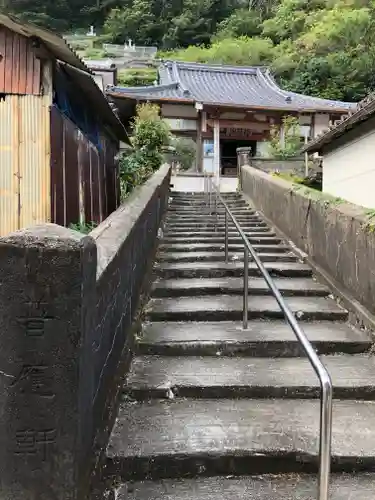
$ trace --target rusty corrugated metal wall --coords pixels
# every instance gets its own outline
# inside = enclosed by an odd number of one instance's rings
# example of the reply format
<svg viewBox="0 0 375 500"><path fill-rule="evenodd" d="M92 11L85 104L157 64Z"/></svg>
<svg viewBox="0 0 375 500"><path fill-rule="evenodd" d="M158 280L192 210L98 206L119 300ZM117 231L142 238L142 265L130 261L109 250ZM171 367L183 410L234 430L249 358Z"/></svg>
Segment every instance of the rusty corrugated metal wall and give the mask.
<svg viewBox="0 0 375 500"><path fill-rule="evenodd" d="M17 229L19 225L19 173L18 150L18 134L17 123L14 116L14 109L18 112L18 100L16 97L12 99L0 100L0 236ZM2 125L7 123L7 127Z"/></svg>
<svg viewBox="0 0 375 500"><path fill-rule="evenodd" d="M0 235L6 234L17 229L50 220L50 151L49 128L49 96L15 95L8 95L0 101Z"/></svg>
<svg viewBox="0 0 375 500"><path fill-rule="evenodd" d="M100 152L76 126L53 105L51 112L51 192L52 222L62 225L67 226L81 222L89 223L94 222L99 223L118 207L119 201L116 196L116 187L118 179L114 157L117 152L116 145L106 138L102 137Z"/></svg>
<svg viewBox="0 0 375 500"><path fill-rule="evenodd" d="M4 93L24 95L41 95L41 64L40 59L36 57L33 49L31 40L11 31L4 27L0 27L0 53L2 57L0 57L0 93Z"/></svg>

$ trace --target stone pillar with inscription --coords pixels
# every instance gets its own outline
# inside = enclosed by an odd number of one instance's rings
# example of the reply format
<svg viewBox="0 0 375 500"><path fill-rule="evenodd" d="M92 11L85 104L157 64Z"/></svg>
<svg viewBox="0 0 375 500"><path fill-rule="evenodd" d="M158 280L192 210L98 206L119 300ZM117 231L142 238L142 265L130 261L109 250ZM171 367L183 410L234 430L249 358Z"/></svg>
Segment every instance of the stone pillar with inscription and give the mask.
<svg viewBox="0 0 375 500"><path fill-rule="evenodd" d="M96 248L94 240L77 232L52 224L46 224L15 232L0 239L0 497L9 500L82 500L85 496L85 481L88 447L93 432L90 415L93 396L91 346L89 338L93 296L96 279Z"/></svg>

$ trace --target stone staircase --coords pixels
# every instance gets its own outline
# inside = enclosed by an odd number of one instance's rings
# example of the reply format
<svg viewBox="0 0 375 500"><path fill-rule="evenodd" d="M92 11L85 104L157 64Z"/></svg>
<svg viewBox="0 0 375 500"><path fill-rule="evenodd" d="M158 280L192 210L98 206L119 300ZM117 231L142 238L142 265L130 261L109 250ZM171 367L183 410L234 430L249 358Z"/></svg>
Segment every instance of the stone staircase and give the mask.
<svg viewBox="0 0 375 500"><path fill-rule="evenodd" d="M155 267L155 279L144 325L123 394L123 399L107 451L107 471L117 484L115 497L119 500L315 500L317 493L320 389L318 380L254 263L249 264L249 328L242 330L242 306L243 244L231 225L229 245L230 263L224 262L224 210L220 207L216 232L213 217L206 213L203 194L174 193ZM334 386L333 432L331 500L373 500L375 486L375 427L375 366L370 351L372 342L368 334L352 327L348 322L348 313L337 304L326 287L315 280L309 267L297 259L290 249L240 196L233 193L224 196L292 310L296 313L307 335L331 374Z"/></svg>

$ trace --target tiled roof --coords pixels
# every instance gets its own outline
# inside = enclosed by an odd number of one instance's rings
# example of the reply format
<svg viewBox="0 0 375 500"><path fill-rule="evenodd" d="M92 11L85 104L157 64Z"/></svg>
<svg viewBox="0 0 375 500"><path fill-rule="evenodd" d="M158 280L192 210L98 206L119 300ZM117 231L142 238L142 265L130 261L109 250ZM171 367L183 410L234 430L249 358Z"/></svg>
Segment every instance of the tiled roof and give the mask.
<svg viewBox="0 0 375 500"><path fill-rule="evenodd" d="M200 102L208 104L285 110L308 111L331 111L346 112L355 105L348 103L312 97L283 90L278 86L267 68L257 67L241 67L164 61L159 68L159 77L160 85L152 87L132 88L115 88L110 90L118 95L141 100L164 99L177 100L189 102Z"/></svg>
<svg viewBox="0 0 375 500"><path fill-rule="evenodd" d="M360 102L357 105L356 109L350 111L349 114L342 119L338 121L327 130L323 132L311 141L304 147L303 152L316 152L321 151L322 147L330 143L350 130L358 126L363 122L375 115L375 94L371 94Z"/></svg>
<svg viewBox="0 0 375 500"><path fill-rule="evenodd" d="M169 84L164 84L152 86L140 87L114 87L109 89L109 93L110 93L114 96L118 95L120 96L122 95L142 99L148 100L157 99L169 99L186 100L188 103L193 101L190 96L186 96L181 89L177 83L171 83Z"/></svg>

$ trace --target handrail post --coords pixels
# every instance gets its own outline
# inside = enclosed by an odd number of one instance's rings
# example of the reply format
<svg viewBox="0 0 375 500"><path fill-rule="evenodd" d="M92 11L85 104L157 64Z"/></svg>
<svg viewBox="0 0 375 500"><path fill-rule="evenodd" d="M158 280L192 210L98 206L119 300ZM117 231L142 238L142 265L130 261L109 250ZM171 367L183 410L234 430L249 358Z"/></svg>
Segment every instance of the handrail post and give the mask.
<svg viewBox="0 0 375 500"><path fill-rule="evenodd" d="M209 202L209 210L211 216L211 205L212 185L212 180L209 176L208 178L208 186Z"/></svg>
<svg viewBox="0 0 375 500"><path fill-rule="evenodd" d="M249 254L248 250L246 246L244 246L244 264L243 293L243 328L244 330L248 328L248 286L249 258Z"/></svg>
<svg viewBox="0 0 375 500"><path fill-rule="evenodd" d="M329 500L329 484L331 461L332 424L332 383L329 376L327 376L322 380L321 387L321 404L320 427L320 447L319 451L320 457L319 479L318 486L318 500Z"/></svg>
<svg viewBox="0 0 375 500"><path fill-rule="evenodd" d="M215 190L215 232L217 231L218 219L218 203L217 190Z"/></svg>
<svg viewBox="0 0 375 500"><path fill-rule="evenodd" d="M204 172L204 194L206 206L206 210L208 214L209 211L209 207L208 190L208 178L206 172Z"/></svg>
<svg viewBox="0 0 375 500"><path fill-rule="evenodd" d="M228 215L226 209L225 211L225 262L228 263L229 261L229 250L228 233Z"/></svg>

